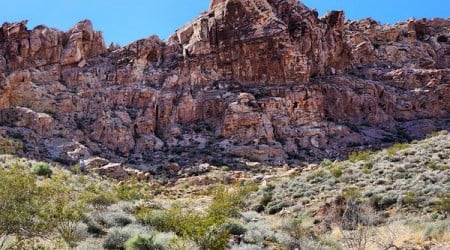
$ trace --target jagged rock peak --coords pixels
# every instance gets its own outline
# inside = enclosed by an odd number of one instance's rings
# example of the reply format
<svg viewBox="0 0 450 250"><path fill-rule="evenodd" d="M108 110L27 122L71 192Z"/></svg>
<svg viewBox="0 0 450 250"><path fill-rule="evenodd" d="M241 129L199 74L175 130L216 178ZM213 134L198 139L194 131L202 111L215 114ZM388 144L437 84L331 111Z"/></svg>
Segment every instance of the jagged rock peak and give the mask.
<svg viewBox="0 0 450 250"><path fill-rule="evenodd" d="M262 7L265 6L271 6L274 8L281 8L279 7L285 8L286 6L295 7L299 7L306 10L308 9L305 5L300 2L296 0L211 0L209 8L210 11L216 8L220 5L223 5L228 3L232 3L241 2L241 4L249 5L249 4Z"/></svg>

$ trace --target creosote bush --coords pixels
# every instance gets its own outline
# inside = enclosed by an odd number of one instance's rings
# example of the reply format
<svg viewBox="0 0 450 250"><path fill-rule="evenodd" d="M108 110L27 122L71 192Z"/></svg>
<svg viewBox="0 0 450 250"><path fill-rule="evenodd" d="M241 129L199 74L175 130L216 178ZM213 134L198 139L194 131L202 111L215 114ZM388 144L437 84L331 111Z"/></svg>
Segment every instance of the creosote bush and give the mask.
<svg viewBox="0 0 450 250"><path fill-rule="evenodd" d="M365 161L369 160L373 152L369 150L364 150L366 151L352 152L349 156L349 160L350 162L355 163L359 161Z"/></svg>
<svg viewBox="0 0 450 250"><path fill-rule="evenodd" d="M0 232L1 236L0 243L0 250L5 246L6 242L12 242L13 246L7 248L22 248L21 243L28 239L47 235L56 234L71 248L75 247L77 243L86 237L85 228L81 223L84 214L87 210L83 203L78 200L78 192L68 185L66 183L68 177L62 174L55 176L51 179L38 180L35 174L31 173L26 167L20 165L16 165L8 169L0 168L0 175L3 179L0 183L0 207L2 212L0 212Z"/></svg>
<svg viewBox="0 0 450 250"><path fill-rule="evenodd" d="M256 188L252 185L245 185L230 191L221 186L212 192L213 200L209 207L207 208L205 213L201 213L184 207L180 205L173 205L170 209L163 211L153 210L142 211L136 215L140 221L153 227L157 230L165 232L173 232L179 236L194 241L200 249L225 249L229 238L231 229L236 229L236 227L231 227L227 222L229 218L233 218L239 216L239 210L244 204L244 200L250 192Z"/></svg>
<svg viewBox="0 0 450 250"><path fill-rule="evenodd" d="M126 250L164 250L163 246L158 244L154 242L154 236L146 237L140 236L142 235L137 235L127 240L124 245Z"/></svg>
<svg viewBox="0 0 450 250"><path fill-rule="evenodd" d="M406 149L410 147L408 144L402 143L398 143L396 144L395 144L386 150L388 155L391 156L398 152L399 151Z"/></svg>
<svg viewBox="0 0 450 250"><path fill-rule="evenodd" d="M48 178L50 178L53 173L52 169L51 171L51 166L47 163L39 163L35 165L34 164L32 171L35 174L39 176L44 176Z"/></svg>
<svg viewBox="0 0 450 250"><path fill-rule="evenodd" d="M116 185L114 185L113 190L117 199L122 200L129 201L145 199L149 199L150 197L150 191L148 187L145 183L142 183L135 179L129 179L127 180L122 182Z"/></svg>

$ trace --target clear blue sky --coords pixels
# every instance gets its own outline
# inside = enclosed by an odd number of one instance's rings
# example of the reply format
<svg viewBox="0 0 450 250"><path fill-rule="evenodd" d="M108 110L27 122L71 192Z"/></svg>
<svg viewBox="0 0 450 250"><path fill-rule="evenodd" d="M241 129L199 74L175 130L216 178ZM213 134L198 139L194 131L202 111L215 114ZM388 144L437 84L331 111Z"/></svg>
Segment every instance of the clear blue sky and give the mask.
<svg viewBox="0 0 450 250"><path fill-rule="evenodd" d="M197 16L202 11L207 10L210 0L75 0L36 0L22 1L0 0L0 23L17 21L27 19L29 29L41 24L63 30L67 30L80 20L89 19L94 22L94 29L103 31L107 43L114 42L125 45L135 40L156 34L165 39L178 28ZM337 9L345 10L347 19L357 20L369 16L384 23L393 23L413 17L419 18L426 17L437 17L450 18L450 0L303 0L302 2L311 8L317 8L321 16L328 11Z"/></svg>

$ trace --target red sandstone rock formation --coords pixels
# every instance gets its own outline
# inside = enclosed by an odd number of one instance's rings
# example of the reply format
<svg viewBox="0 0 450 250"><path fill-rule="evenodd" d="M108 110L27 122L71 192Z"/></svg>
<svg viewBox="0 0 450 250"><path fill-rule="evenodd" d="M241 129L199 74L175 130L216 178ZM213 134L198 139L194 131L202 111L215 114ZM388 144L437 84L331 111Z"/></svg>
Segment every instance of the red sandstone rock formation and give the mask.
<svg viewBox="0 0 450 250"><path fill-rule="evenodd" d="M450 19L412 20L394 25L381 25L374 20L345 21L343 12L334 11L319 19L317 12L294 0L213 0L209 10L179 30L165 42L154 36L137 41L122 48L105 47L101 33L94 31L90 21L82 21L65 33L42 25L28 31L26 22L2 24L0 31L0 134L25 142L26 155L69 163L91 155L98 155L114 161L126 161L145 167L145 163L208 161L226 161L236 156L266 161L344 157L356 147L375 147L398 140L418 137L433 130L450 128Z"/></svg>

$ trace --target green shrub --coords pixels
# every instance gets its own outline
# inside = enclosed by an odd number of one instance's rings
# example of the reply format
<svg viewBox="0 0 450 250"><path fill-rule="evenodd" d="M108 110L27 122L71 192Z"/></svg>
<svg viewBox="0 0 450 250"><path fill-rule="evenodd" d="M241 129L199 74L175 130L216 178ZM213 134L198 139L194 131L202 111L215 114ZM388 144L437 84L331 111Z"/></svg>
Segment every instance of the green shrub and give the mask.
<svg viewBox="0 0 450 250"><path fill-rule="evenodd" d="M396 152L409 148L410 146L409 144L401 143L397 143L395 144L386 150L387 154L390 156L394 155Z"/></svg>
<svg viewBox="0 0 450 250"><path fill-rule="evenodd" d="M51 166L47 163L39 163L35 165L34 164L32 171L35 174L39 176L44 176L48 178L50 178L53 173L52 169L51 171Z"/></svg>
<svg viewBox="0 0 450 250"><path fill-rule="evenodd" d="M361 196L361 192L359 188L355 187L349 187L351 188L347 188L342 191L342 197L346 200L359 199Z"/></svg>
<svg viewBox="0 0 450 250"><path fill-rule="evenodd" d="M132 238L128 239L125 243L125 249L128 250L164 250L163 246L159 245L154 242L154 238L153 236L146 238L141 236L141 235L137 235Z"/></svg>
<svg viewBox="0 0 450 250"><path fill-rule="evenodd" d="M42 183L42 187L45 191L46 196L46 202L43 215L47 219L47 223L56 230L58 234L70 248L76 247L80 241L84 240L87 236L87 226L82 223L85 216L84 215L88 210L87 206L84 202L79 200L79 194L71 185L67 185L67 175L58 175L51 179L47 179Z"/></svg>
<svg viewBox="0 0 450 250"><path fill-rule="evenodd" d="M349 160L350 162L355 163L361 161L365 161L369 160L373 152L369 150L364 150L366 151L352 152L349 156Z"/></svg>
<svg viewBox="0 0 450 250"><path fill-rule="evenodd" d="M439 167L440 172L441 171L445 171L449 169L450 169L450 166L445 164L441 165Z"/></svg>
<svg viewBox="0 0 450 250"><path fill-rule="evenodd" d="M276 200L268 203L266 207L265 212L269 214L275 214L279 212L288 205L283 202L277 201Z"/></svg>
<svg viewBox="0 0 450 250"><path fill-rule="evenodd" d="M317 170L311 173L306 177L307 181L312 181L317 179L318 178L322 178L326 176L327 176L327 172L323 169L318 169L320 170Z"/></svg>
<svg viewBox="0 0 450 250"><path fill-rule="evenodd" d="M138 212L135 216L139 222L145 225L148 225L157 229L157 230L166 232L171 231L171 229L175 227L174 223L176 223L176 218L172 217L171 219L170 216L177 212L173 211L175 207L173 207L170 209L165 211L161 210L156 210L144 209Z"/></svg>
<svg viewBox="0 0 450 250"><path fill-rule="evenodd" d="M370 200L371 206L377 210L383 210L397 203L398 198L396 196L390 195L381 196L383 195L378 195L377 196L373 196Z"/></svg>
<svg viewBox="0 0 450 250"><path fill-rule="evenodd" d="M334 167L330 169L330 173L335 177L337 178L341 177L343 173L343 169L339 166L335 166L337 167Z"/></svg>
<svg viewBox="0 0 450 250"><path fill-rule="evenodd" d="M362 168L362 173L367 175L370 174L371 174L372 170L372 169L365 166Z"/></svg>
<svg viewBox="0 0 450 250"><path fill-rule="evenodd" d="M439 168L438 162L434 161L429 162L427 165L429 166L427 167L433 170L438 170Z"/></svg>
<svg viewBox="0 0 450 250"><path fill-rule="evenodd" d="M16 165L8 169L0 167L0 174L1 178L0 185L0 233L2 237L0 237L0 245L8 244L6 242L15 242L12 244L17 244L21 241L29 237L46 233L52 229L48 224L43 216L44 209L48 197L44 194L42 189L37 185L36 176L28 172L24 166Z"/></svg>
<svg viewBox="0 0 450 250"><path fill-rule="evenodd" d="M245 198L249 193L255 189L253 185L248 185L239 187L235 190L229 190L222 187L217 188L212 192L213 200L210 206L206 209L206 213L200 213L191 209L186 209L179 205L172 206L170 209L163 211L153 210L142 211L136 215L138 220L157 229L155 230L166 232L173 232L179 236L193 241L198 245L200 249L225 249L228 242L230 232L230 228L227 228L225 224L228 219L239 215L239 209L243 206Z"/></svg>
<svg viewBox="0 0 450 250"><path fill-rule="evenodd" d="M154 243L160 245L165 249L174 249L174 248L170 248L172 247L170 246L180 238L177 236L172 232L156 232L154 236ZM179 248L175 248L176 249L181 249Z"/></svg>
<svg viewBox="0 0 450 250"><path fill-rule="evenodd" d="M244 235L246 231L246 229L240 222L232 220L228 221L224 224L224 228L232 235Z"/></svg>
<svg viewBox="0 0 450 250"><path fill-rule="evenodd" d="M99 183L95 183L90 185L89 185L80 196L80 200L89 204L90 204L97 209L101 209L109 206L117 202L117 199L114 193L109 190L108 191L108 187L104 187Z"/></svg>
<svg viewBox="0 0 450 250"><path fill-rule="evenodd" d="M407 192L403 195L401 200L402 204L406 205L408 207L412 207L414 208L418 206L419 205L418 203L419 201L416 193L411 191L410 191L408 192Z"/></svg>
<svg viewBox="0 0 450 250"><path fill-rule="evenodd" d="M118 184L113 187L113 190L116 196L119 200L133 201L134 200L149 199L150 197L150 191L147 185L143 183L141 183L137 180L135 179L129 179L129 180L122 182Z"/></svg>
<svg viewBox="0 0 450 250"><path fill-rule="evenodd" d="M331 160L327 159L323 159L321 163L319 164L323 167L328 167L332 165L333 163Z"/></svg>

